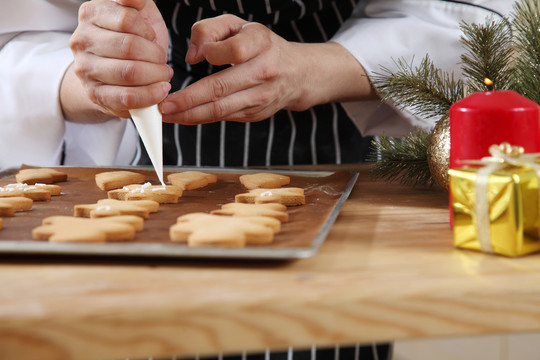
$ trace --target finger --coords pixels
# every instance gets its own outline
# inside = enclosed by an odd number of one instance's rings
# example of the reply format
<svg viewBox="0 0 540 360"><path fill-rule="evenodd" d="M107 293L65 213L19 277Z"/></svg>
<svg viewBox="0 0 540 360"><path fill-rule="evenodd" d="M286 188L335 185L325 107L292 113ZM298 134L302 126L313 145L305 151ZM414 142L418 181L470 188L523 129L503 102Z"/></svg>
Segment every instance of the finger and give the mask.
<svg viewBox="0 0 540 360"><path fill-rule="evenodd" d="M105 29L122 33L129 33L143 37L150 41L153 41L157 38L155 32L151 25L147 23L137 9L120 5L112 1L103 1L95 3L90 1L82 4L79 9L79 24L90 24Z"/></svg>
<svg viewBox="0 0 540 360"><path fill-rule="evenodd" d="M233 36L220 41L206 43L202 45L202 54L207 61L214 65L239 64L243 63L253 58L268 48L271 43L270 34L270 30L260 24L254 23L245 23L240 32Z"/></svg>
<svg viewBox="0 0 540 360"><path fill-rule="evenodd" d="M251 76L251 69L245 64L244 68L236 67L232 67L206 77L171 95L161 107L162 113L167 114L178 112L182 112L201 105L217 101L232 94L261 84L263 81L254 76Z"/></svg>
<svg viewBox="0 0 540 360"><path fill-rule="evenodd" d="M147 61L153 63L167 63L167 54L163 48L157 44L135 35L129 34L124 34L111 31L107 31L99 28L94 28L87 32L80 33L76 32L70 39L70 47L75 53L80 52L86 52L91 53L97 56L104 57L131 60Z"/></svg>
<svg viewBox="0 0 540 360"><path fill-rule="evenodd" d="M170 84L166 81L145 86L135 87L123 87L108 85L101 85L97 84L87 89L90 100L97 104L106 108L118 116L129 117L127 110L145 107L161 102L166 97L170 89Z"/></svg>
<svg viewBox="0 0 540 360"><path fill-rule="evenodd" d="M166 64L156 64L142 61L126 60L122 60L98 57L91 54L87 54L78 57L74 65L74 70L78 77L87 83L96 82L112 85L131 86L137 86L148 85L163 81L169 81L172 75L172 69Z"/></svg>
<svg viewBox="0 0 540 360"><path fill-rule="evenodd" d="M163 115L163 122L172 122L187 125L210 123L223 120L247 122L258 121L265 119L280 109L280 105L276 102L271 89L267 86L261 86L236 93L226 98L214 102L208 103L195 107L183 112Z"/></svg>
<svg viewBox="0 0 540 360"><path fill-rule="evenodd" d="M140 11L141 10L145 7L147 0L111 0L123 6L130 7L134 8Z"/></svg>
<svg viewBox="0 0 540 360"><path fill-rule="evenodd" d="M186 62L191 63L196 63L201 61L205 58L201 50L204 43L213 42L222 40L232 36L238 33L247 21L233 15L226 14L217 17L205 19L198 22L192 26L191 33L190 46L186 55Z"/></svg>

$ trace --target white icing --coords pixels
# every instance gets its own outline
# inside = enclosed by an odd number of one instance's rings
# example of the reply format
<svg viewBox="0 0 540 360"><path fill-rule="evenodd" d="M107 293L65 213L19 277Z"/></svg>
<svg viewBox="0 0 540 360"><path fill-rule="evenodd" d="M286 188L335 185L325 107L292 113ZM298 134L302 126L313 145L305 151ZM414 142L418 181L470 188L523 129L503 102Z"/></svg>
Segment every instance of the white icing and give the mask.
<svg viewBox="0 0 540 360"><path fill-rule="evenodd" d="M163 156L162 133L162 115L159 110L157 105L153 105L145 108L133 109L129 111L147 151L158 177L162 185L165 186L163 179Z"/></svg>
<svg viewBox="0 0 540 360"><path fill-rule="evenodd" d="M96 210L101 211L108 211L112 210L111 206L107 205L98 205L96 208Z"/></svg>
<svg viewBox="0 0 540 360"><path fill-rule="evenodd" d="M261 195L258 196L264 197L269 196L273 196L273 195L272 191L265 191L259 194Z"/></svg>

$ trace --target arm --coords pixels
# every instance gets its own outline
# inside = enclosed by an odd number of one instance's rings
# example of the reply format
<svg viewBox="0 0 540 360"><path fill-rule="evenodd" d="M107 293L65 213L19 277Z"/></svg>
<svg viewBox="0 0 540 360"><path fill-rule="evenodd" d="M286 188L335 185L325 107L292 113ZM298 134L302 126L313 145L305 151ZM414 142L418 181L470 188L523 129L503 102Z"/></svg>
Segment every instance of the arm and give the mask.
<svg viewBox="0 0 540 360"><path fill-rule="evenodd" d="M125 120L116 119L107 124L90 125L83 127L65 121L64 112L69 119L71 109L63 108L59 93L74 95L81 94L80 89L66 86L71 62L73 58L69 45L71 33L77 24L77 12L80 3L74 0L55 1L33 0L19 0L15 2L3 2L0 8L0 108L0 168L16 167L23 163L47 166L60 164L64 149L67 164L92 165L98 164L109 165L116 161L116 156L125 126ZM95 143L97 139L106 144L98 148Z"/></svg>
<svg viewBox="0 0 540 360"><path fill-rule="evenodd" d="M437 66L445 71L452 72L461 77L460 65L462 49L459 40L462 34L459 26L462 21L469 23L482 23L490 16L508 15L512 11L513 1L507 0L470 0L468 4L455 2L431 0L427 6L425 1L396 1L372 0L359 4L352 17L348 19L332 40L340 44L350 52L365 69L368 76L381 71L382 66L395 71L396 67L394 61L402 58L409 62L414 60L416 66L427 53ZM364 135L378 135L401 136L411 131L413 126L428 128L433 127L433 119L425 119L414 115L406 109L395 110L389 106L380 107L378 103L358 102L343 103L346 109Z"/></svg>

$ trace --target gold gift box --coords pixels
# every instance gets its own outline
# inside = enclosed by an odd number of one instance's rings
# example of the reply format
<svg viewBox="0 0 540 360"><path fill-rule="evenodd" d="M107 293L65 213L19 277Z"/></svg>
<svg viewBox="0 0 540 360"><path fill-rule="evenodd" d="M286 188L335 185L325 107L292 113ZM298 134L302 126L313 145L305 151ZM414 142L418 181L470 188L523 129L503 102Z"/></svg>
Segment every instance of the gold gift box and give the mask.
<svg viewBox="0 0 540 360"><path fill-rule="evenodd" d="M539 182L537 172L527 167L506 165L490 174L487 183L486 212L483 218L477 214L478 210L475 206L477 195L477 187L476 183L478 168L462 168L449 170L452 208L453 214L454 246L460 248L485 251L512 257L528 254L540 250L539 227ZM486 250L486 245L482 246L479 236L479 227L488 226L489 243L492 249ZM489 224L477 224L484 221Z"/></svg>

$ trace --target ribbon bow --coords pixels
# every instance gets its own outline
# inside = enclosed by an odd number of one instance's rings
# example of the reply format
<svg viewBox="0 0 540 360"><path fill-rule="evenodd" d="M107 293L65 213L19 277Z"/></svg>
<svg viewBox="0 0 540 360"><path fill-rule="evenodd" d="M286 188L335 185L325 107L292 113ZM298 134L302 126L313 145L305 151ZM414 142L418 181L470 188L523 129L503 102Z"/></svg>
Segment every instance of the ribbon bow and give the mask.
<svg viewBox="0 0 540 360"><path fill-rule="evenodd" d="M540 165L535 161L540 155L540 153L533 153L525 154L522 146L513 146L506 142L504 142L499 145L491 145L489 149L491 156L482 158L481 160L469 160L464 163L486 165L478 170L475 182L476 193L475 194L475 204L474 209L476 216L476 226L477 234L481 247L484 252L493 253L492 243L491 245L489 210L488 191L488 183L490 175L495 171L499 170L508 165L520 167L528 167L532 169L536 172L538 178L540 179Z"/></svg>

